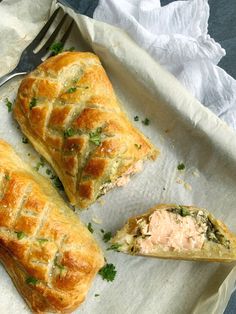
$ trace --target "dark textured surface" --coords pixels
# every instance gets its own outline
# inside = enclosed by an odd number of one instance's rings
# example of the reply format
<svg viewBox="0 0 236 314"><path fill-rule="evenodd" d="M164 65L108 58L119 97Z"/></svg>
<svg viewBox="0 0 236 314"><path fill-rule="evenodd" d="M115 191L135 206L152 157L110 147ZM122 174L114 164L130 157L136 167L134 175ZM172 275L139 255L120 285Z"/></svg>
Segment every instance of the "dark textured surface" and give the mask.
<svg viewBox="0 0 236 314"><path fill-rule="evenodd" d="M229 74L236 78L236 0L208 0L210 6L210 10L209 27L208 26L209 33L216 41L220 43L222 47L226 49L226 56L220 61L219 66L226 70ZM92 17L94 11L97 5L98 0L61 0L62 3L66 3L81 13ZM232 295L226 310L225 310L224 314L236 314L236 290ZM161 0L162 5L165 5L169 3L173 2L173 0ZM214 313L217 314L223 314L221 313ZM188 314L187 312L182 314ZM201 313L204 314L209 314L207 313Z"/></svg>
<svg viewBox="0 0 236 314"><path fill-rule="evenodd" d="M88 16L91 17L93 16L93 13L99 1L100 0L57 0L61 3L71 7L72 8L76 11L80 13Z"/></svg>
<svg viewBox="0 0 236 314"><path fill-rule="evenodd" d="M220 61L219 66L226 70L230 75L236 78L236 0L209 0L210 9L209 30L210 35L218 42L220 43L222 47L226 49L226 56ZM236 311L233 313L236 314Z"/></svg>

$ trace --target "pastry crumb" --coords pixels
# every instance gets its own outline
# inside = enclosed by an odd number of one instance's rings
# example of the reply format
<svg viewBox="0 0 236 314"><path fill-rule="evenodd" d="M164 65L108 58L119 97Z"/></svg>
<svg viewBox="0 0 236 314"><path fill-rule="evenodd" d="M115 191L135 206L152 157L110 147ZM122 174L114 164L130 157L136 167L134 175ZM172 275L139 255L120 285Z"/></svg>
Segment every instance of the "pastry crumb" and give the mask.
<svg viewBox="0 0 236 314"><path fill-rule="evenodd" d="M184 184L184 182L181 178L177 177L176 179L176 183L179 184Z"/></svg>
<svg viewBox="0 0 236 314"><path fill-rule="evenodd" d="M191 173L196 177L199 177L200 175L198 171L199 170L196 170Z"/></svg>
<svg viewBox="0 0 236 314"><path fill-rule="evenodd" d="M176 179L176 183L179 184L183 185L185 189L191 191L192 190L192 186L190 184L186 182L182 179L178 177Z"/></svg>
<svg viewBox="0 0 236 314"><path fill-rule="evenodd" d="M185 182L184 184L184 188L187 190L191 191L192 189L192 187L189 183Z"/></svg>
<svg viewBox="0 0 236 314"><path fill-rule="evenodd" d="M93 216L92 221L97 224L102 224L102 220L96 217L94 217Z"/></svg>

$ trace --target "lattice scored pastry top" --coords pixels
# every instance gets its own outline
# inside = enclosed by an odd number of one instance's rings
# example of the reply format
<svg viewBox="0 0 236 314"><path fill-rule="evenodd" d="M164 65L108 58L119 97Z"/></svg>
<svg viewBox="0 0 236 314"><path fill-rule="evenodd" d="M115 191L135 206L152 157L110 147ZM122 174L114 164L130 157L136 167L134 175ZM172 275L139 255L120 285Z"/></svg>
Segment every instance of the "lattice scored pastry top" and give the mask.
<svg viewBox="0 0 236 314"><path fill-rule="evenodd" d="M71 203L85 209L100 196L116 185L120 186L125 184L128 180L130 175L141 170L142 161L150 158L155 159L158 152L146 137L131 124L125 114L121 109L111 84L97 56L91 53L79 52L66 52L48 59L23 79L19 89L14 110L15 118L19 123L23 132L30 140L38 152L47 159L54 169L62 182Z"/></svg>
<svg viewBox="0 0 236 314"><path fill-rule="evenodd" d="M34 313L43 313L47 312L68 313L75 309L84 299L95 275L104 263L102 252L88 230L66 204L48 180L26 165L15 153L9 144L0 140L0 259L14 282L18 290L23 296Z"/></svg>

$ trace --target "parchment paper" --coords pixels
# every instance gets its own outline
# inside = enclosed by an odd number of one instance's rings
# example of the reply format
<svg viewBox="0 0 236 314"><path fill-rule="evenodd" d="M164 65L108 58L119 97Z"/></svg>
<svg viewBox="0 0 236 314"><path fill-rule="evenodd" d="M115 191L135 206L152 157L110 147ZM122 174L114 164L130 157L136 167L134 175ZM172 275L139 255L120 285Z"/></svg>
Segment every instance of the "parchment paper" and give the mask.
<svg viewBox="0 0 236 314"><path fill-rule="evenodd" d="M142 173L134 177L126 187L116 189L109 193L87 211L81 212L80 217L85 222L92 222L95 236L104 248L105 255L109 263L114 263L117 269L117 275L113 283L106 283L98 275L84 303L75 313L98 314L110 313L117 314L134 314L153 313L177 314L192 313L196 314L213 313L218 314L223 312L234 287L236 275L236 264L203 263L165 260L130 256L106 250L106 246L101 239L101 229L114 232L122 226L129 216L141 213L157 203L172 202L179 204L193 204L207 208L236 232L236 218L235 211L236 195L235 191L236 177L236 137L234 131L193 98L178 82L175 78L161 68L146 52L141 49L121 30L74 13L71 9L65 9L77 21L68 46L74 45L77 49L94 51L101 59L114 87L116 92L131 120L138 114L140 121L134 123L162 152L156 162L147 162ZM50 5L50 1L10 0L0 3L0 37L6 39L1 41L0 66L0 75L4 74L16 63L21 51L36 34L47 17ZM34 166L40 158L29 144L23 144L21 133L4 103L4 98L14 99L19 81L14 79L9 85L0 89L0 137L11 143L22 158ZM19 314L30 313L23 300L17 292L5 270L0 267L0 312L6 314L10 313ZM177 166L181 161L186 165L186 170L181 172L177 170ZM140 122L146 117L150 119L150 126L145 126ZM102 224L95 224L94 220L100 220ZM19 18L24 11L24 19ZM55 7L53 2L51 10Z"/></svg>

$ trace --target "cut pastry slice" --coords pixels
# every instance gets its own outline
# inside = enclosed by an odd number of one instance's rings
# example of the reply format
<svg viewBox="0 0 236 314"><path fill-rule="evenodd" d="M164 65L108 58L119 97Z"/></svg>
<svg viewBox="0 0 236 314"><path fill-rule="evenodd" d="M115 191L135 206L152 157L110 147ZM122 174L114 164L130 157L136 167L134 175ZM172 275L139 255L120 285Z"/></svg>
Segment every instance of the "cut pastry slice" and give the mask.
<svg viewBox="0 0 236 314"><path fill-rule="evenodd" d="M40 175L23 162L15 153L10 145L0 140L0 261L5 267L14 282L16 287L34 313L70 313L83 302L95 275L104 263L103 254L89 231L65 203L48 180Z"/></svg>
<svg viewBox="0 0 236 314"><path fill-rule="evenodd" d="M91 53L79 52L64 52L47 60L31 73L24 78L19 88L14 110L14 114L23 132L29 139L37 150L53 167L62 182L71 203L85 209L99 197L115 186L120 186L127 183L131 175L141 170L143 161L156 158L158 152L147 138L130 123L127 117L121 109L110 82L97 56Z"/></svg>
<svg viewBox="0 0 236 314"><path fill-rule="evenodd" d="M230 232L228 228L220 221L215 218L207 210L191 206L181 206L173 204L162 204L150 209L147 213L129 219L127 223L115 236L112 240L113 248L125 253L163 258L191 260L228 262L236 260L236 236Z"/></svg>

